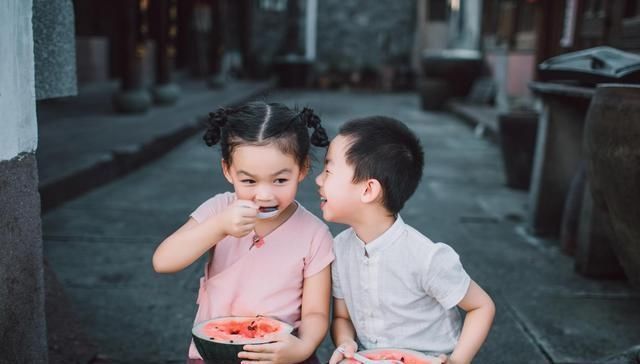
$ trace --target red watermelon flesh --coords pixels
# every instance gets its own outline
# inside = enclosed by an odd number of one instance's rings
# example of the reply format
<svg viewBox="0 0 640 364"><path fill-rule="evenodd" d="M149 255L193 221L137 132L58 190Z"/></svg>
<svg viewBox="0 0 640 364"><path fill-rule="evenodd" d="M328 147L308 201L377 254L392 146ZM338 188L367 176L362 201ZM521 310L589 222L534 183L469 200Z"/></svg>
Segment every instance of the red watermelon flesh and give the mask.
<svg viewBox="0 0 640 364"><path fill-rule="evenodd" d="M397 349L375 349L371 350L366 350L358 353L369 359L374 360L398 360L406 364L434 364L441 362L436 358L429 357L419 352L414 352L409 350ZM351 359L341 361L341 364L345 363L352 364L359 364L358 361Z"/></svg>
<svg viewBox="0 0 640 364"><path fill-rule="evenodd" d="M224 321L212 322L207 323L202 329L202 333L210 338L217 340L239 340L246 339L261 338L269 334L277 332L281 330L281 324L276 321L260 317L241 320L230 319Z"/></svg>

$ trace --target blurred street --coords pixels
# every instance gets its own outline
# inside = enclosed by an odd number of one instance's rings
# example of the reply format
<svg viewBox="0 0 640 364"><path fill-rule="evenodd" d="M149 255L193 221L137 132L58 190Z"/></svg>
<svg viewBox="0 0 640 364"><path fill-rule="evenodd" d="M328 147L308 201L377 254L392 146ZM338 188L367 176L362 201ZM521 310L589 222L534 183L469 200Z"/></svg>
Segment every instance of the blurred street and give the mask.
<svg viewBox="0 0 640 364"><path fill-rule="evenodd" d="M488 340L477 357L476 363L634 363L640 361L636 354L640 340L640 294L623 281L589 280L575 273L573 259L562 254L557 242L538 239L527 234L525 226L527 193L506 188L498 146L475 136L473 130L449 113L421 111L416 93L374 93L364 92L275 90L266 95L265 100L312 108L320 115L331 138L341 123L354 117L381 114L397 118L408 124L422 139L427 163L422 183L401 213L404 219L433 240L449 243L458 252L467 271L492 296L497 306L496 319ZM189 213L210 196L230 188L220 172L219 153L205 145L198 133L161 158L136 171L49 211L43 217L43 233L45 258L70 300L67 310L86 335L84 350L95 348L88 356L115 363L184 363L195 307L198 279L202 272L202 261L175 275L162 275L152 272L151 257L156 246L187 219ZM315 214L319 214L319 202L314 182L323 153L317 150L314 170L298 191L298 201ZM53 320L49 324L49 341L70 330L72 321ZM328 339L318 351L321 361L326 362L333 349ZM127 133L143 125L113 128L111 133ZM202 100L197 108L214 110L218 106ZM345 227L334 225L330 228L335 235ZM81 143L79 138L67 138L66 143ZM145 128L156 118L145 118ZM47 143L63 142L49 137ZM70 348L58 347L61 353Z"/></svg>

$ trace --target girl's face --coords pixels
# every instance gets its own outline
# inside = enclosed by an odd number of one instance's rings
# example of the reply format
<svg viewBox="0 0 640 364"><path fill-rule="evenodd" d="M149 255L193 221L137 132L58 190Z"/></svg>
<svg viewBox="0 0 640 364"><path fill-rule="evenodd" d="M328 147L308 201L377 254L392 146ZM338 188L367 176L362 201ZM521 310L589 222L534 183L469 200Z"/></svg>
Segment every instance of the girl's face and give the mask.
<svg viewBox="0 0 640 364"><path fill-rule="evenodd" d="M251 145L240 145L234 148L232 158L232 164L228 165L223 159L222 164L225 177L233 186L238 199L252 201L260 207L262 212L268 211L274 207L282 212L294 201L298 185L306 176L307 170L301 170L294 157L282 152L274 145L259 146Z"/></svg>

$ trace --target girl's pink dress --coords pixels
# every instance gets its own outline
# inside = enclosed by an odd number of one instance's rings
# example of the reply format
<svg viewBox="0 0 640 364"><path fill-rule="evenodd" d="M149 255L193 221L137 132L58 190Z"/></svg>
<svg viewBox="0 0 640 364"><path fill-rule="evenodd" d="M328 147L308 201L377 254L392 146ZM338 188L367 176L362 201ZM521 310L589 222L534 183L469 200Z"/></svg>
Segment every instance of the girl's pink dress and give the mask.
<svg viewBox="0 0 640 364"><path fill-rule="evenodd" d="M333 241L328 226L298 203L297 209L285 222L263 238L264 245L253 245L253 234L240 238L229 236L220 241L212 250L205 266L204 275L200 280L200 287L197 300L198 308L194 324L214 317L233 316L269 316L290 324L296 328L300 325L303 280L318 273L329 265L334 259L332 248ZM215 196L204 203L190 215L199 223L223 210L236 199L234 193L224 193ZM189 351L189 359L201 359L192 341Z"/></svg>

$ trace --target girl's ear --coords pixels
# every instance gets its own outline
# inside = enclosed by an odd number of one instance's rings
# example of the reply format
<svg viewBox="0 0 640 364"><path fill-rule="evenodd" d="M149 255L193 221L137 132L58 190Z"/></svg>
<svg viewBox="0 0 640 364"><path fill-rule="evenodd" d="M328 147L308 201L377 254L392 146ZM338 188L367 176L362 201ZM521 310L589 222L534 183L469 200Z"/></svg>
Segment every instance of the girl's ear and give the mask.
<svg viewBox="0 0 640 364"><path fill-rule="evenodd" d="M371 203L376 201L382 197L382 188L380 182L376 179L370 179L363 182L363 190L361 194L361 201L364 203Z"/></svg>
<svg viewBox="0 0 640 364"><path fill-rule="evenodd" d="M229 169L229 164L223 159L221 159L221 165L223 173L225 177L229 183L233 184L233 179L232 181L231 175Z"/></svg>
<svg viewBox="0 0 640 364"><path fill-rule="evenodd" d="M307 157L305 162L303 166L300 171L299 178L298 176L298 181L299 183L303 181L304 179L308 174L310 170L311 161L309 157Z"/></svg>

